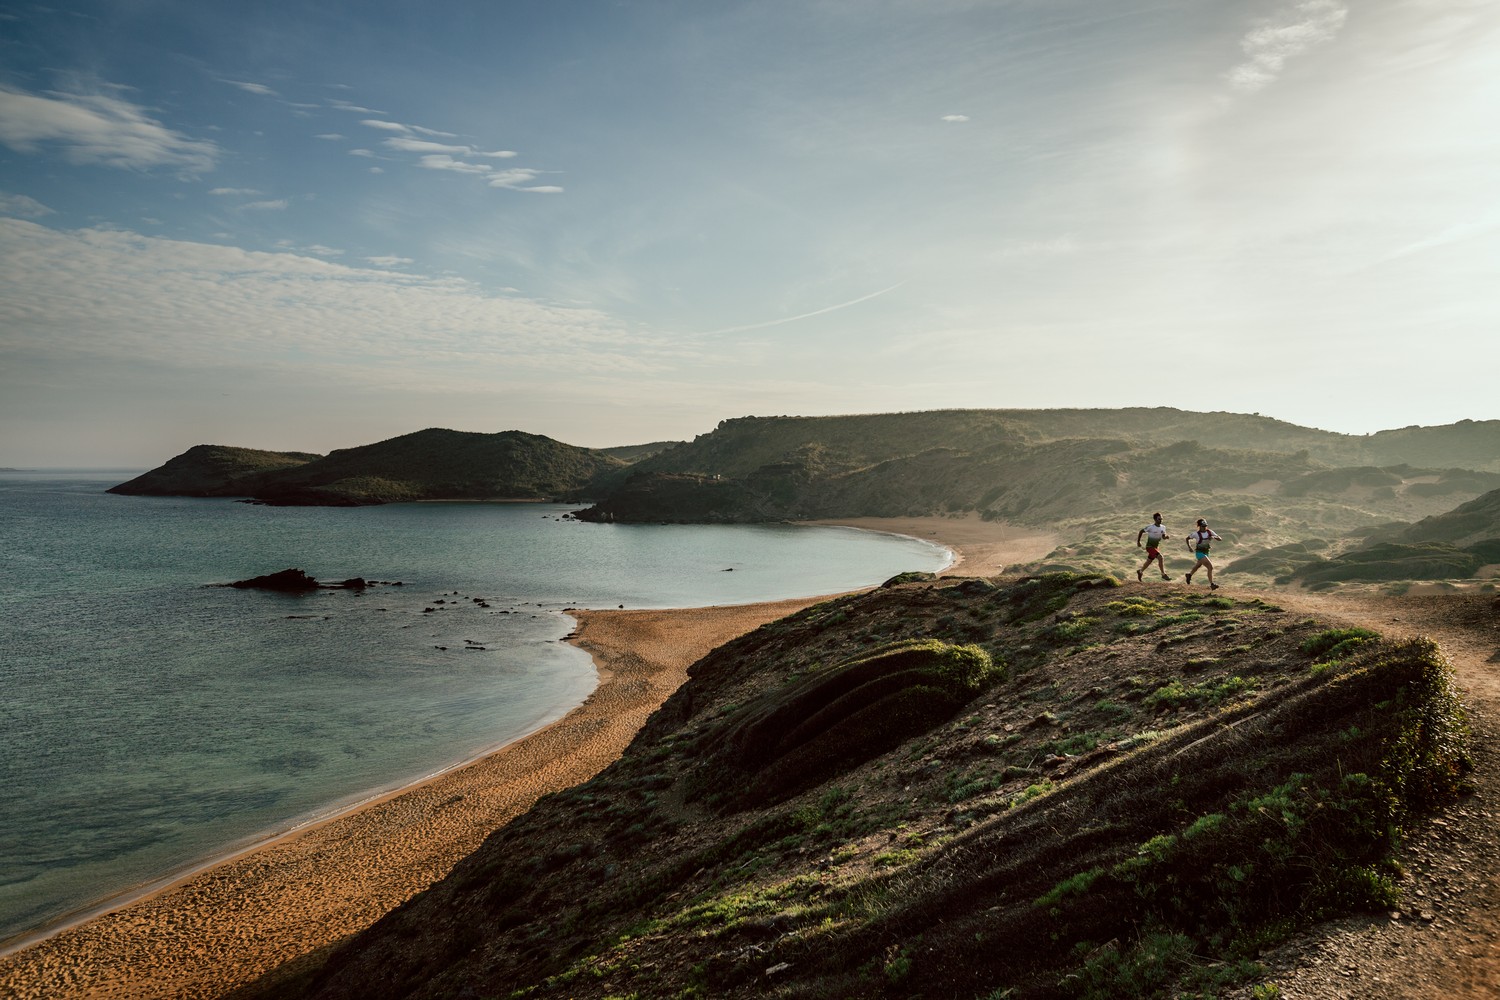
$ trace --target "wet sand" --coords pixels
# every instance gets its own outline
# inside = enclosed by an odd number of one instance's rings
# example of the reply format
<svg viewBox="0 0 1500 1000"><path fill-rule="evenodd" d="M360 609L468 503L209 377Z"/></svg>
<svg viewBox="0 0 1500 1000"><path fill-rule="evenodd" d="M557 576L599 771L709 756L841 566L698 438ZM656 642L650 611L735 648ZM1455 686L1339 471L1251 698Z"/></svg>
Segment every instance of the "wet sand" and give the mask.
<svg viewBox="0 0 1500 1000"><path fill-rule="evenodd" d="M1040 560L1058 546L1059 536L1054 532L1019 526L1000 521L984 521L974 511L957 516L933 516L894 518L871 517L803 522L808 524L847 526L908 536L943 545L954 550L955 562L943 571L943 575L994 576L1004 573L1008 566Z"/></svg>
<svg viewBox="0 0 1500 1000"><path fill-rule="evenodd" d="M541 795L583 782L617 759L649 714L686 679L686 668L717 645L824 598L804 598L763 604L664 611L578 611L574 642L594 657L601 683L585 703L556 723L477 761L248 851L0 958L0 996L25 1000L81 998L215 998L269 974L292 974L446 874L491 832L524 811ZM959 558L948 572L994 576L1008 563L1037 559L1054 546L1049 536L975 518L931 517L824 522L910 535L953 547Z"/></svg>

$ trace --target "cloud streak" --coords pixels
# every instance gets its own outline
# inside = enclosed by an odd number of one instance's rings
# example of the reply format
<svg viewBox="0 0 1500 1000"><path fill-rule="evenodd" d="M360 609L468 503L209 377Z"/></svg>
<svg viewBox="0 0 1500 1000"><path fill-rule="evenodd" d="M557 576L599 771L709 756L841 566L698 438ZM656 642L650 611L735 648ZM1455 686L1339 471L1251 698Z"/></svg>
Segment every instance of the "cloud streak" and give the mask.
<svg viewBox="0 0 1500 1000"><path fill-rule="evenodd" d="M54 214L54 210L26 195L19 195L0 192L0 215L6 215L23 218L39 218L47 215Z"/></svg>
<svg viewBox="0 0 1500 1000"><path fill-rule="evenodd" d="M1341 0L1302 0L1280 10L1264 23L1248 32L1241 40L1241 47L1247 58L1228 72L1227 77L1232 88L1243 93L1253 93L1269 85L1281 75L1288 60L1332 40L1344 25L1348 15L1348 6Z"/></svg>
<svg viewBox="0 0 1500 1000"><path fill-rule="evenodd" d="M69 162L143 171L155 168L173 168L189 176L212 170L221 152L213 142L192 139L161 124L135 105L108 95L48 92L42 96L0 85L0 142L21 153L34 154L55 147Z"/></svg>
<svg viewBox="0 0 1500 1000"><path fill-rule="evenodd" d="M824 315L848 308L887 294L903 286L906 281L902 281L881 290L841 303L797 315L759 323L710 331L707 336L745 332L778 326Z"/></svg>
<svg viewBox="0 0 1500 1000"><path fill-rule="evenodd" d="M366 119L361 123L377 130L400 133L381 141L381 147L394 153L408 153L417 155L416 165L423 169L483 177L488 187L540 194L556 194L564 192L562 186L535 184L544 171L533 168L514 167L502 169L494 164L473 160L503 160L517 157L518 153L511 150L484 150L471 145L438 142L414 137L418 135L456 138L453 134L381 119ZM369 151L351 150L354 155L373 155Z"/></svg>

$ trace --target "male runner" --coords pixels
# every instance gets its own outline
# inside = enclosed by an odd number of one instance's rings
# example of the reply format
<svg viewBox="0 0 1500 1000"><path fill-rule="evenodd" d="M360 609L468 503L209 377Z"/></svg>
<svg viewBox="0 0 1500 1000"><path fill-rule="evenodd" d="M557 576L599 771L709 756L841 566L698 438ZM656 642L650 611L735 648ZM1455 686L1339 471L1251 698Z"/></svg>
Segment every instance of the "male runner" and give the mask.
<svg viewBox="0 0 1500 1000"><path fill-rule="evenodd" d="M1161 541L1170 537L1162 521L1162 513L1153 513L1153 523L1144 527L1138 532L1137 543L1138 548L1142 547L1142 538L1145 537L1146 561L1137 571L1138 581L1142 580L1144 571L1155 561L1164 581L1169 579L1159 547Z"/></svg>

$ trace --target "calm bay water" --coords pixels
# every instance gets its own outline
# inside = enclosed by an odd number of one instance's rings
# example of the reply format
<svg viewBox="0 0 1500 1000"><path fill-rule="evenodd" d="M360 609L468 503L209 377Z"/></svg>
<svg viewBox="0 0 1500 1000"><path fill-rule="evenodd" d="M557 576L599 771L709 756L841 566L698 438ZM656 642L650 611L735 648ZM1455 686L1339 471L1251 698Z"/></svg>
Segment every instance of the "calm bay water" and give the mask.
<svg viewBox="0 0 1500 1000"><path fill-rule="evenodd" d="M408 504L369 508L271 508L219 500L119 497L102 492L131 473L0 473L0 944L114 895L509 742L561 716L587 697L597 679L589 657L561 641L574 625L564 607L702 607L829 593L870 585L904 570L939 569L948 553L924 542L851 530L786 526L595 526L561 518L571 507L527 504ZM293 596L209 586L295 566L326 582L360 576L404 585Z"/></svg>

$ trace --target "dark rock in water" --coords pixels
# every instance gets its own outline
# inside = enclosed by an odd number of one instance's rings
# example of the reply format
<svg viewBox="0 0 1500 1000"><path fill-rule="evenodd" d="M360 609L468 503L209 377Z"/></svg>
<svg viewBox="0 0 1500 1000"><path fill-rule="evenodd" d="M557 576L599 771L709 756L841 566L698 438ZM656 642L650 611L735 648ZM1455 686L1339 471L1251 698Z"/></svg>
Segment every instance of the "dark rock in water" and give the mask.
<svg viewBox="0 0 1500 1000"><path fill-rule="evenodd" d="M287 592L300 592L321 589L344 589L362 592L368 587L381 585L381 581L367 580L361 577L349 578L337 583L321 584L315 579L299 569L291 568L279 572L234 582L228 585L239 589L263 589ZM399 582L390 585L400 586Z"/></svg>
<svg viewBox="0 0 1500 1000"><path fill-rule="evenodd" d="M285 570L270 574L233 582L230 586L242 589L263 589L290 592L298 592L319 589L319 583L300 569L290 568Z"/></svg>

